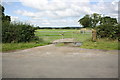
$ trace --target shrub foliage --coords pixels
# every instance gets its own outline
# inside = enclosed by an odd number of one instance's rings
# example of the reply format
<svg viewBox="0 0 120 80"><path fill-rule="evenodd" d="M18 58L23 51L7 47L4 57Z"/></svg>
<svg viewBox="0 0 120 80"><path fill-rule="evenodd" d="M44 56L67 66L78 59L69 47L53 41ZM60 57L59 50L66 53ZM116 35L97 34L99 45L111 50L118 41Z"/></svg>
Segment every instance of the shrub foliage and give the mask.
<svg viewBox="0 0 120 80"><path fill-rule="evenodd" d="M97 36L100 38L105 38L114 39L118 39L119 40L120 33L119 26L120 28L120 24L117 23L117 19L116 18L112 18L107 16L106 17L102 17L100 21L100 25L98 26L97 27Z"/></svg>
<svg viewBox="0 0 120 80"><path fill-rule="evenodd" d="M3 6L1 5L0 4L0 8L1 10L2 16L0 16L0 17L2 20L2 42L4 43L19 42L28 42L36 40L37 40L39 39L35 36L34 31L35 33L35 28L31 25L23 23L12 23L11 20L10 16L4 14L4 10L5 10Z"/></svg>
<svg viewBox="0 0 120 80"><path fill-rule="evenodd" d="M98 38L104 38L115 39L119 39L120 41L119 35L120 37L120 30L118 28L120 25L116 24L118 25L105 24L101 24L103 25L99 25L97 28L97 34Z"/></svg>
<svg viewBox="0 0 120 80"><path fill-rule="evenodd" d="M95 14L87 15L86 15L78 21L84 28L89 27L95 28L97 31L97 37L100 38L105 38L114 39L118 39L120 42L120 28L119 30L120 24L119 25L116 18L112 18L109 16L103 16L102 18L101 14L93 13Z"/></svg>
<svg viewBox="0 0 120 80"><path fill-rule="evenodd" d="M28 42L32 41L37 40L37 38L34 33L35 32L35 28L30 25L21 23L10 23L10 24L5 22L4 24L3 22L2 28L3 26L2 31L2 42L5 43L10 42L8 43L13 42Z"/></svg>

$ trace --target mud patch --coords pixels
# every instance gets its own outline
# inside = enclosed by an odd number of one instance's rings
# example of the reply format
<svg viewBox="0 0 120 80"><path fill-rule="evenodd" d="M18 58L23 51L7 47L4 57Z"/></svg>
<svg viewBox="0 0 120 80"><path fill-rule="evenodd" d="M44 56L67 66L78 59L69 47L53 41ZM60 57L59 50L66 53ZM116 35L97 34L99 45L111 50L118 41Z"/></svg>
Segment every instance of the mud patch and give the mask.
<svg viewBox="0 0 120 80"><path fill-rule="evenodd" d="M55 43L55 45L60 46L66 46L75 47L79 47L83 44L80 42L57 42L59 43Z"/></svg>

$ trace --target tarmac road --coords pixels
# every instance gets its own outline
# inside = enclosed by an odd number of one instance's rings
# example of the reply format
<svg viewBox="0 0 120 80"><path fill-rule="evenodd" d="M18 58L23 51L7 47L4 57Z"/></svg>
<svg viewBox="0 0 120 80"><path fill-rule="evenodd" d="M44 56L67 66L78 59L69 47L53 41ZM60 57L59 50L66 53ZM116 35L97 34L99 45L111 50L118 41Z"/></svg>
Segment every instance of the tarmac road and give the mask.
<svg viewBox="0 0 120 80"><path fill-rule="evenodd" d="M117 50L112 51L98 50L88 49L84 49L72 47L57 47L52 44L53 45L42 46L34 48L23 50L12 52L7 53L3 53L3 66L2 64L3 69L2 74L3 78L117 78L118 76L118 54Z"/></svg>

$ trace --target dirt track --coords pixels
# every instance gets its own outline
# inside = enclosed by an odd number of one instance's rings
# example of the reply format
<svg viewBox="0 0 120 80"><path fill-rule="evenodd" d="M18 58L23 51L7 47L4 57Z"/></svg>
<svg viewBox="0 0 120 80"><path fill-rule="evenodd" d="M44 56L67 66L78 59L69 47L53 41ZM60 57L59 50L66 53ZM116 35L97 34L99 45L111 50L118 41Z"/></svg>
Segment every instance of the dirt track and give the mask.
<svg viewBox="0 0 120 80"><path fill-rule="evenodd" d="M50 45L37 47L35 48L27 49L14 52L4 53L3 54L3 77L6 78L117 78L118 76L118 51L116 50L110 51L102 50L84 49L73 47L56 47L56 46L52 44Z"/></svg>

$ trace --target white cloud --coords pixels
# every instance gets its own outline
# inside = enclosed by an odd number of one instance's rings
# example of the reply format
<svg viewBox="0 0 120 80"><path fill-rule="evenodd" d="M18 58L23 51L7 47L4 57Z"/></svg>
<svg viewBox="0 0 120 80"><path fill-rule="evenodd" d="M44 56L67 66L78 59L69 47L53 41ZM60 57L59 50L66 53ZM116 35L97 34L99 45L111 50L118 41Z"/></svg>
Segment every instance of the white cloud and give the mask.
<svg viewBox="0 0 120 80"><path fill-rule="evenodd" d="M20 20L19 19L19 18L15 16L11 16L11 20L12 22Z"/></svg>
<svg viewBox="0 0 120 80"><path fill-rule="evenodd" d="M93 12L96 12L101 14L108 15L112 17L116 17L117 19L118 11L118 2L115 1L111 2L99 2L98 4L94 5L93 6L92 10L93 8Z"/></svg>
<svg viewBox="0 0 120 80"><path fill-rule="evenodd" d="M34 13L33 12L29 12L25 10L19 10L15 11L15 13L23 15L23 16L34 17Z"/></svg>
<svg viewBox="0 0 120 80"><path fill-rule="evenodd" d="M90 2L92 1L88 0L68 0L70 1L66 0L28 0L30 1L26 0L20 0L20 1L24 6L31 7L33 9L37 9L37 12L35 12L24 10L18 10L14 12L17 13L17 14L29 17L34 20L30 20L32 24L33 23L34 23L42 25L55 25L55 23L60 23L58 24L65 25L74 24L78 25L78 19L75 20L74 17L78 17L79 18L85 15L86 14L98 13L108 15L113 17L117 17L118 15L117 16L118 12L117 14L118 9L117 0L115 0L111 2L108 2L111 0L107 0L106 2L103 0L98 0L96 4L91 4ZM93 0L92 0L93 2L95 1ZM68 20L66 19L69 18Z"/></svg>
<svg viewBox="0 0 120 80"><path fill-rule="evenodd" d="M72 7L77 6L75 7L80 9L83 5L84 7L87 6L89 4L90 0L20 0L21 3L25 6L31 7L39 10L45 10L43 11L48 10L55 10L53 11L58 10L63 10L68 9ZM81 3L83 4L80 4Z"/></svg>
<svg viewBox="0 0 120 80"><path fill-rule="evenodd" d="M24 0L22 3L22 4L36 9L37 7L38 11L37 13L36 11L36 13L23 10L20 10L14 11L18 14L20 14L24 16L35 17L44 17L42 16L46 17L44 16L51 18L60 18L69 17L73 17L82 15L86 13L90 13L91 12L89 6L89 2L82 2L84 3L76 2L69 2L64 0L63 2L63 0L56 2L47 2L47 0L44 1L43 4L39 3L38 0L36 0L36 1L34 4L33 2L31 3L29 2L33 0L31 0L28 2ZM77 1L79 0L75 0ZM87 1L89 0L85 0ZM40 1L42 0L39 0Z"/></svg>

